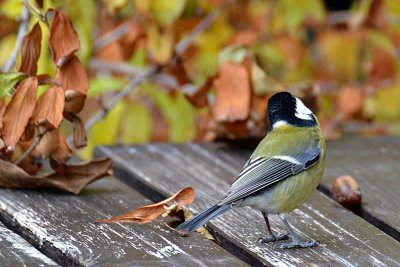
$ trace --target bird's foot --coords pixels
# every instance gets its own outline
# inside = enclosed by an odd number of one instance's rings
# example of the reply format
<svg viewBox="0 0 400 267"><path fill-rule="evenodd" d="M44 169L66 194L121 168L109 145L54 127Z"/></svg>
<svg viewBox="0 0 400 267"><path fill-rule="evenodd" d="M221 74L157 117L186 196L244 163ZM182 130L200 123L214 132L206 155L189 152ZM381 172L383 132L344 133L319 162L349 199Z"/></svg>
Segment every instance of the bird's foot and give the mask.
<svg viewBox="0 0 400 267"><path fill-rule="evenodd" d="M318 242L316 241L298 242L294 241L290 243L284 243L279 245L279 247L283 249L300 248L305 248L314 247L318 245Z"/></svg>
<svg viewBox="0 0 400 267"><path fill-rule="evenodd" d="M260 243L267 243L279 241L283 240L287 240L289 238L288 234L279 234L275 235L274 234L259 238L258 241Z"/></svg>

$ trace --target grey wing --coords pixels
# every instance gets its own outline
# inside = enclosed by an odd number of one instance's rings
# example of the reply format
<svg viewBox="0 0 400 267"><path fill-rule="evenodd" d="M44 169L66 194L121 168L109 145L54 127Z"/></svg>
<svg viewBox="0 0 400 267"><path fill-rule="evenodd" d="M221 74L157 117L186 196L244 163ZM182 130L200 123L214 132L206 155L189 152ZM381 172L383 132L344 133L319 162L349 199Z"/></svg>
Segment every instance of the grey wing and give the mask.
<svg viewBox="0 0 400 267"><path fill-rule="evenodd" d="M219 203L219 205L229 204L241 199L254 193L261 189L276 183L282 180L295 175L311 167L319 160L320 154L320 148L318 147L311 150L298 154L287 156L277 156L270 158L266 158L260 157L252 159L248 162L231 187L228 193Z"/></svg>

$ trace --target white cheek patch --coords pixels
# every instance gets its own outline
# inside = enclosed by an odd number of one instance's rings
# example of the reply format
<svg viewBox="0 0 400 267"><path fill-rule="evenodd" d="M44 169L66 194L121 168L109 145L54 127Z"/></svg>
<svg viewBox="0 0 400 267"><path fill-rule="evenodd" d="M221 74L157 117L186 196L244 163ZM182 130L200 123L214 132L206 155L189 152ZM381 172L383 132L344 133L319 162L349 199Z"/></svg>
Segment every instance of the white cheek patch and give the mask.
<svg viewBox="0 0 400 267"><path fill-rule="evenodd" d="M300 119L307 120L313 120L312 111L306 107L300 99L296 98L296 105L295 116Z"/></svg>
<svg viewBox="0 0 400 267"><path fill-rule="evenodd" d="M280 127L289 125L289 124L288 122L284 120L280 120L280 121L275 122L272 127L273 129L278 128Z"/></svg>

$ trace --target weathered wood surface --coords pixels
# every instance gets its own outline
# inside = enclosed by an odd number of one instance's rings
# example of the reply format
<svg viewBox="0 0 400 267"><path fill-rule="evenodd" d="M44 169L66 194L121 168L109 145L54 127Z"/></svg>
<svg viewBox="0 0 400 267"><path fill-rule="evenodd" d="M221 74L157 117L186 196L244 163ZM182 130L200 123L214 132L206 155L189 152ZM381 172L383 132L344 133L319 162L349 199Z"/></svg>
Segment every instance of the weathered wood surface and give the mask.
<svg viewBox="0 0 400 267"><path fill-rule="evenodd" d="M126 212L130 209L152 203L150 201L115 178L106 178L92 184L79 196L56 193L42 193L31 191L24 191L0 190L0 216L7 226L18 232L47 255L62 265L101 266L242 266L246 264L229 253L213 242L202 236L198 236L192 239L183 239L166 227L162 221L142 225L124 224L96 224L94 220L108 218ZM8 266L3 264L0 256L0 266Z"/></svg>
<svg viewBox="0 0 400 267"><path fill-rule="evenodd" d="M53 266L58 266L56 263L44 255L29 243L18 235L5 227L1 222L0 224L0 266Z"/></svg>
<svg viewBox="0 0 400 267"><path fill-rule="evenodd" d="M326 189L331 190L331 186L334 179L340 175L350 175L358 180L362 194L362 208L361 215L367 219L379 225L381 221L386 225L381 225L385 230L390 231L393 237L400 241L400 172L400 138L396 137L381 137L365 138L349 137L336 141L328 142L328 151L327 158L328 162L322 183Z"/></svg>
<svg viewBox="0 0 400 267"><path fill-rule="evenodd" d="M400 263L400 243L359 217L348 211L321 193L317 191L305 205L288 217L289 221L301 238L305 240L313 239L319 241L322 245L311 249L303 249L283 250L272 244L259 244L255 241L266 232L265 224L259 212L246 208L231 211L215 219L209 223L209 227L214 231L220 244L245 260L253 266L261 264L287 266L318 266L322 265L335 266L394 266ZM206 145L192 144L180 145L158 144L150 144L139 146L129 147L119 146L98 148L96 154L110 156L113 160L115 168L115 175L130 185L137 188L147 188L152 194L156 193L160 196L167 196L183 187L191 186L195 188L197 197L192 207L194 211L198 212L219 200L226 192L232 182L241 169L249 153L248 151L236 150L223 145ZM272 217L273 228L282 233L283 228L276 217ZM198 233L191 235L188 239L195 238Z"/></svg>

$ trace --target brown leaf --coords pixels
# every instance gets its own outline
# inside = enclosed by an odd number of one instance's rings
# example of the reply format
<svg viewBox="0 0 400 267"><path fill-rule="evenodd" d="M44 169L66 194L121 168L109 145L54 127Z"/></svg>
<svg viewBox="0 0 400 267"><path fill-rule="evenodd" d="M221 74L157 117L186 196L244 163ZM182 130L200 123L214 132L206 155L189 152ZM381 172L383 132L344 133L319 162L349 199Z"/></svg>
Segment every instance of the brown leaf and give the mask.
<svg viewBox="0 0 400 267"><path fill-rule="evenodd" d="M50 130L58 128L63 118L64 102L64 90L60 87L52 87L43 94L39 99L37 103L31 120L34 124L43 126L47 129Z"/></svg>
<svg viewBox="0 0 400 267"><path fill-rule="evenodd" d="M365 23L365 25L371 27L379 29L382 29L386 27L388 23L388 17L389 17L387 4L382 0L372 0L372 1L369 8L367 17Z"/></svg>
<svg viewBox="0 0 400 267"><path fill-rule="evenodd" d="M42 168L42 163L39 162L32 158L28 156L29 157L25 157L18 165L18 167L22 168L24 171L31 175L34 175L38 173Z"/></svg>
<svg viewBox="0 0 400 267"><path fill-rule="evenodd" d="M216 121L228 121L245 120L249 114L250 96L251 92L248 72L245 66L244 66L226 61L219 71L219 76L214 81L214 85L216 89L216 101L212 107L212 111Z"/></svg>
<svg viewBox="0 0 400 267"><path fill-rule="evenodd" d="M58 130L51 130L53 131L46 132L40 140L39 144L38 144L32 152L31 155L35 156L39 156L42 158L46 158L51 154L55 152L59 144L59 135Z"/></svg>
<svg viewBox="0 0 400 267"><path fill-rule="evenodd" d="M37 63L40 55L42 34L40 26L38 21L35 25L29 34L26 35L23 40L21 50L22 57L21 64L19 71L26 73L31 76L36 75L37 69Z"/></svg>
<svg viewBox="0 0 400 267"><path fill-rule="evenodd" d="M393 80L395 76L396 72L396 56L391 54L387 50L380 48L375 48L373 51L371 63L368 67L368 77L369 81L374 82L387 79L388 80Z"/></svg>
<svg viewBox="0 0 400 267"><path fill-rule="evenodd" d="M107 158L102 159L98 159L90 162L81 163L76 165L57 165L54 172L44 175L31 176L23 170L14 164L1 160L0 161L0 188L19 189L52 190L61 191L78 195L84 187L90 183L105 176L111 175L111 160Z"/></svg>
<svg viewBox="0 0 400 267"><path fill-rule="evenodd" d="M59 79L64 90L73 90L78 91L85 95L86 95L89 87L89 83L87 74L81 63L77 57L74 54L69 61L60 68L58 69L56 77Z"/></svg>
<svg viewBox="0 0 400 267"><path fill-rule="evenodd" d="M172 196L160 202L131 210L130 212L114 217L110 219L98 220L95 222L108 223L122 222L139 223L145 223L153 221L168 210L168 206L175 204L182 206L186 206L190 204L194 201L195 193L193 188L188 187L181 190Z"/></svg>
<svg viewBox="0 0 400 267"><path fill-rule="evenodd" d="M343 121L349 118L356 113L362 109L364 101L364 93L362 89L363 88L359 88L351 86L346 86L340 90L339 93L337 100L337 106L339 114L339 121Z"/></svg>
<svg viewBox="0 0 400 267"><path fill-rule="evenodd" d="M58 67L62 67L75 52L80 49L80 41L78 36L74 28L71 20L68 14L58 10L54 10L55 14L54 20L52 24L50 30L50 38L49 40L50 46L53 52L53 58L55 63Z"/></svg>
<svg viewBox="0 0 400 267"><path fill-rule="evenodd" d="M208 100L207 95L213 84L213 78L215 77L211 77L207 79L207 80L202 86L192 91L185 90L185 97L196 107L203 107L207 106L208 102Z"/></svg>
<svg viewBox="0 0 400 267"><path fill-rule="evenodd" d="M7 106L5 112L3 116L3 124L2 135L4 140L8 147L14 148L16 144L17 144L27 125L31 116L32 116L35 106L35 102L36 92L38 85L38 80L34 77L29 77L20 83L10 102Z"/></svg>
<svg viewBox="0 0 400 267"><path fill-rule="evenodd" d="M70 159L72 155L72 151L69 147L67 143L66 138L63 134L59 132L59 136L58 141L59 141L58 146L54 153L52 155L58 162L63 163L64 163Z"/></svg>
<svg viewBox="0 0 400 267"><path fill-rule="evenodd" d="M78 114L83 108L85 103L86 97L86 95L78 91L72 90L66 90L65 93L65 104L64 111L68 112L72 112Z"/></svg>
<svg viewBox="0 0 400 267"><path fill-rule="evenodd" d="M71 112L64 112L64 117L68 120L73 123L73 139L75 148L79 149L85 147L87 144L87 138L84 124L78 115L75 114Z"/></svg>

